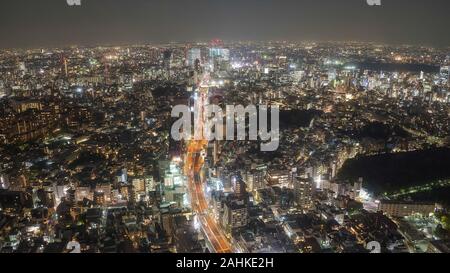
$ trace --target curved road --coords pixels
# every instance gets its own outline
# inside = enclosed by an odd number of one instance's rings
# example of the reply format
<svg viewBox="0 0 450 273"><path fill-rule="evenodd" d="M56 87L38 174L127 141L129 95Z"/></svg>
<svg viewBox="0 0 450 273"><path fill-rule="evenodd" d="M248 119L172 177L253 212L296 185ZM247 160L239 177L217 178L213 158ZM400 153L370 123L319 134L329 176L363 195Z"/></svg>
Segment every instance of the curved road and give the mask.
<svg viewBox="0 0 450 273"><path fill-rule="evenodd" d="M205 196L203 182L200 175L204 162L202 155L207 147L208 141L204 140L190 140L187 145L185 159L185 172L188 177L188 187L190 195L192 209L197 215L203 231L207 238L215 253L230 253L231 249L229 241L225 234L221 228L210 215L208 203ZM207 96L207 88L203 88L204 91L199 99L200 107L197 109L203 109L206 94ZM203 131L204 117L200 117L198 122L197 122L195 130Z"/></svg>

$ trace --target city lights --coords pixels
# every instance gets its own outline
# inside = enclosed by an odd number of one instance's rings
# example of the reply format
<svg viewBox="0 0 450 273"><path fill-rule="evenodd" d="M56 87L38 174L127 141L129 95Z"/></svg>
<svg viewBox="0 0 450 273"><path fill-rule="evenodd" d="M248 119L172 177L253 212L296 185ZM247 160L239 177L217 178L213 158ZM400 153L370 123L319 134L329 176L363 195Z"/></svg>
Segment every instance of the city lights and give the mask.
<svg viewBox="0 0 450 273"><path fill-rule="evenodd" d="M444 253L450 250L450 54L448 28L449 1L375 1L336 1L329 5L321 1L188 1L59 1L41 0L30 9L16 1L1 3L0 46L0 254L31 253L145 253L144 258L155 257L156 261L143 263L182 271L202 272L270 270L284 266L272 253L296 254L288 258L298 265L279 272L302 269L305 253L332 253L336 256L346 253ZM128 269L134 262L126 260L122 263Z"/></svg>

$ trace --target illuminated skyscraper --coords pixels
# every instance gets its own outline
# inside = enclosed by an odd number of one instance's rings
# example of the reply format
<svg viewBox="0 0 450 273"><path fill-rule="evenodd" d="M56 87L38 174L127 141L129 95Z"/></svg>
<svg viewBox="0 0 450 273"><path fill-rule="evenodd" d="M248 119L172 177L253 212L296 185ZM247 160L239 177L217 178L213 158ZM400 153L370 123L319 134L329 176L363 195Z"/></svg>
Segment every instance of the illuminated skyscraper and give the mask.
<svg viewBox="0 0 450 273"><path fill-rule="evenodd" d="M230 51L229 49L221 48L211 48L210 51L210 58L215 59L220 59L225 61L229 61L230 59Z"/></svg>
<svg viewBox="0 0 450 273"><path fill-rule="evenodd" d="M193 68L195 67L199 60L201 63L201 50L198 48L193 48L189 50L187 56L187 65Z"/></svg>
<svg viewBox="0 0 450 273"><path fill-rule="evenodd" d="M240 228L247 226L249 222L248 209L247 205L242 201L232 201L230 202L226 202L224 205L223 222L223 226L225 226L227 231L230 232L235 229Z"/></svg>
<svg viewBox="0 0 450 273"><path fill-rule="evenodd" d="M296 177L294 181L294 185L295 199L296 202L299 207L304 210L308 210L312 207L313 203L312 194L313 196L314 188L314 182L313 180L309 178L305 179L298 177Z"/></svg>
<svg viewBox="0 0 450 273"><path fill-rule="evenodd" d="M64 71L65 77L68 77L68 63L66 58L64 58Z"/></svg>
<svg viewBox="0 0 450 273"><path fill-rule="evenodd" d="M222 48L216 47L214 47L209 49L209 62L210 70L213 71L221 70L225 67L228 62L229 64L230 57L230 53L229 49Z"/></svg>
<svg viewBox="0 0 450 273"><path fill-rule="evenodd" d="M244 196L246 192L246 186L244 182L240 176L237 176L232 178L232 185L234 193L240 198L244 197Z"/></svg>

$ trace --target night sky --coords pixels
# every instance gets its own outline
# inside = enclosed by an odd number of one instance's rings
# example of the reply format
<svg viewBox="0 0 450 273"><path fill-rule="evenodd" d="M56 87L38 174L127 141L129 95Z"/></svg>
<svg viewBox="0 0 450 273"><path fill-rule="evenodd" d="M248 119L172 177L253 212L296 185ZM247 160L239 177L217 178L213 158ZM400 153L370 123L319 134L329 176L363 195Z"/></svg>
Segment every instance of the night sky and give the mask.
<svg viewBox="0 0 450 273"><path fill-rule="evenodd" d="M77 44L93 45L102 44L129 44L134 43L208 40L216 37L225 40L271 40L310 41L353 40L443 46L450 46L450 21L448 17L450 6L450 0L382 0L382 7L371 7L366 4L366 0L82 0L82 7L69 7L64 0L0 0L0 48L25 47L58 46Z"/></svg>

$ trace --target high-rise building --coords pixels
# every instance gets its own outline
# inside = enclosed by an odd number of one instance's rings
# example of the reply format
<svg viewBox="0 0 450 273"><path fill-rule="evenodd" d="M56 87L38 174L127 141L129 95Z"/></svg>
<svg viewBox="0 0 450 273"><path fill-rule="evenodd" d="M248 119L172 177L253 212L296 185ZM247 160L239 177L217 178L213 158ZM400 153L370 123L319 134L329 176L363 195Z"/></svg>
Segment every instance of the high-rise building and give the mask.
<svg viewBox="0 0 450 273"><path fill-rule="evenodd" d="M295 200L297 204L300 208L304 210L308 210L312 208L313 202L313 198L314 188L315 188L313 179L309 178L305 178L295 177L294 182L294 188Z"/></svg>
<svg viewBox="0 0 450 273"><path fill-rule="evenodd" d="M212 71L216 71L225 70L228 66L230 59L230 53L229 49L214 47L209 49L209 69Z"/></svg>
<svg viewBox="0 0 450 273"><path fill-rule="evenodd" d="M244 179L247 185L248 191L252 192L260 190L266 188L266 177L267 173L266 169L256 169L247 172Z"/></svg>
<svg viewBox="0 0 450 273"><path fill-rule="evenodd" d="M64 73L65 77L68 77L68 63L66 58L64 58Z"/></svg>
<svg viewBox="0 0 450 273"><path fill-rule="evenodd" d="M131 90L133 87L135 81L134 76L132 72L127 71L127 72L122 73L120 77L120 82L126 90Z"/></svg>
<svg viewBox="0 0 450 273"><path fill-rule="evenodd" d="M210 48L210 58L213 59L219 59L225 61L229 61L230 59L230 51L229 49L221 48Z"/></svg>
<svg viewBox="0 0 450 273"><path fill-rule="evenodd" d="M132 180L132 184L136 193L138 194L142 194L145 193L146 189L145 184L145 180L141 178L135 178Z"/></svg>
<svg viewBox="0 0 450 273"><path fill-rule="evenodd" d="M232 179L232 184L234 193L240 198L243 198L246 192L246 185L240 176L234 176Z"/></svg>
<svg viewBox="0 0 450 273"><path fill-rule="evenodd" d="M150 192L155 191L155 182L153 177L151 176L149 176L144 178L145 182L145 187L146 193Z"/></svg>
<svg viewBox="0 0 450 273"><path fill-rule="evenodd" d="M199 61L201 64L201 50L198 48L193 48L189 50L187 56L187 65L193 68L195 68Z"/></svg>
<svg viewBox="0 0 450 273"><path fill-rule="evenodd" d="M4 174L0 173L0 189L9 189L10 185L8 177Z"/></svg>
<svg viewBox="0 0 450 273"><path fill-rule="evenodd" d="M230 202L226 202L224 206L223 224L228 232L230 232L235 229L244 227L248 225L249 219L248 210L247 206L244 201L232 201Z"/></svg>

